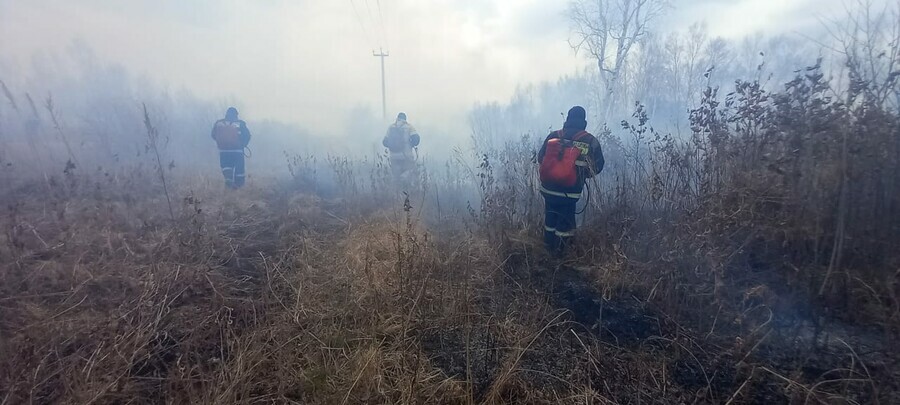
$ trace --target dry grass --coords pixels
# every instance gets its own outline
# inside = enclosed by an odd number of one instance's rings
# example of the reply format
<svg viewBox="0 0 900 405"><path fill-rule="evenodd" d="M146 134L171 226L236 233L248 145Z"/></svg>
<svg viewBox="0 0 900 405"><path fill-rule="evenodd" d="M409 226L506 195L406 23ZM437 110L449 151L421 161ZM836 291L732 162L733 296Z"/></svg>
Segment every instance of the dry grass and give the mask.
<svg viewBox="0 0 900 405"><path fill-rule="evenodd" d="M339 157L288 157L289 182L254 177L245 190L225 193L218 178L203 178L163 168L165 149L155 150L150 165L89 169L55 161L62 174L34 177L24 171L2 182L0 234L0 404L29 403L569 403L894 403L900 401L900 362L891 344L898 331L897 252L890 249L898 239L898 154L897 113L862 100L848 105L830 99L822 78L813 68L779 94L765 93L758 84L741 82L723 109L712 88L692 114L693 138L680 141L653 131L641 107L624 127L627 141L604 135L609 163L605 176L595 182L577 247L563 263L545 256L540 239L542 208L532 159L534 146L528 138L506 143L501 150L458 151L443 173L421 167L421 187L408 189L392 184L384 157L361 161Z"/></svg>
<svg viewBox="0 0 900 405"><path fill-rule="evenodd" d="M4 198L9 209L4 219L2 290L0 301L0 394L3 403L447 403L577 403L754 401L764 398L807 398L817 401L868 395L875 380L860 357L818 379L793 374L770 358L746 366L757 347L723 347L721 339L704 339L646 303L637 303L630 295L640 285L621 253L599 252L596 245L586 245L572 262L582 270L553 266L541 252L536 234L509 231L505 243L492 239L497 235L463 227L438 228L401 200L361 214L344 196L331 201L307 193L273 189L271 184L258 184L237 193L225 193L205 180L176 180L177 222L170 221L166 199L145 181L154 175L132 172L100 184L74 174L51 191L25 185Z"/></svg>

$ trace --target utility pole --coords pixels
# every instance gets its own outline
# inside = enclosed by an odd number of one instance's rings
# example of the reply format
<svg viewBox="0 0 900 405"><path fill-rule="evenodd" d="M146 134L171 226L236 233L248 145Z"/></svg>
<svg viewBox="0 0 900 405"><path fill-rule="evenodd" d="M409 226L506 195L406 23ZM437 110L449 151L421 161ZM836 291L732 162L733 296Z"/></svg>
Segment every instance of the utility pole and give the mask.
<svg viewBox="0 0 900 405"><path fill-rule="evenodd" d="M382 90L382 96L383 118L385 120L387 120L386 101L385 71L384 58L389 56L389 53L384 52L380 47L378 54L373 51L373 56L381 58L381 68Z"/></svg>

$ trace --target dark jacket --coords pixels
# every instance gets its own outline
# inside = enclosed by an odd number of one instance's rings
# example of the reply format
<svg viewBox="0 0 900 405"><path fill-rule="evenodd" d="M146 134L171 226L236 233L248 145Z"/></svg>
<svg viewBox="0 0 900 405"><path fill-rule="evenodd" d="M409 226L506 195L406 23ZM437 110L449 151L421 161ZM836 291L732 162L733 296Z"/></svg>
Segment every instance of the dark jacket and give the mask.
<svg viewBox="0 0 900 405"><path fill-rule="evenodd" d="M389 127L383 139L382 144L389 150L390 160L395 163L414 161L418 158L414 152L414 148L418 146L420 142L420 137L415 128L404 119L399 119Z"/></svg>
<svg viewBox="0 0 900 405"><path fill-rule="evenodd" d="M219 119L213 126L211 132L211 138L215 140L216 138L216 128L219 123L232 123L237 122L239 125L240 139L243 147L247 147L249 143L251 138L251 134L249 130L246 125L245 121L240 120Z"/></svg>
<svg viewBox="0 0 900 405"><path fill-rule="evenodd" d="M584 158L587 164L586 166L578 166L578 179L575 185L569 188L547 185L542 185L542 189L553 192L579 195L583 190L585 180L601 172L604 166L605 162L599 141L592 134L588 133L579 139L588 145L589 151ZM557 137L557 131L553 131L546 137L538 154L538 163L542 162L546 151L547 142L552 139ZM582 129L574 128L564 128L563 138L568 139L572 139Z"/></svg>

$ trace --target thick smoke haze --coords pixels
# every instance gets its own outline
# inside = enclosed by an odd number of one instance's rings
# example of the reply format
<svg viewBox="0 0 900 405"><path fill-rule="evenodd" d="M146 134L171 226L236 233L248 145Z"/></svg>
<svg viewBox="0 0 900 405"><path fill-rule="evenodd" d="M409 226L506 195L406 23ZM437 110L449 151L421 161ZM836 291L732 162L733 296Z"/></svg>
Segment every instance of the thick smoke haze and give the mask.
<svg viewBox="0 0 900 405"><path fill-rule="evenodd" d="M0 0L0 404L196 404L474 404L663 403L760 404L803 403L900 404L900 63L900 0ZM386 68L387 111L382 111L382 62Z"/></svg>
<svg viewBox="0 0 900 405"><path fill-rule="evenodd" d="M388 120L402 110L427 138L421 147L425 153L441 153L466 142L472 133L472 105L508 102L533 86L546 87L590 71L595 65L583 54L573 53L567 2L545 0L439 1L190 1L22 1L0 0L0 76L11 88L34 93L39 99L52 92L59 100L74 102L88 96L98 103L122 101L124 96L151 104L155 96L177 101L172 110L197 107L183 118L192 122L190 131L197 134L197 146L206 141L203 128L228 105L235 104L249 122L278 122L279 134L255 131L281 144L275 150L308 143L306 136L350 141L349 149L368 153L377 147L386 123L381 117L380 70L372 49L387 49ZM773 61L783 72L816 60L818 45L809 46L807 37L820 30L821 20L842 11L841 0L737 1L698 0L670 3L654 26L654 36L687 31L692 24L705 22L707 37L737 42L755 36L757 44L745 45L748 67L767 39L778 35L797 44L792 57ZM584 91L570 85L571 91L558 94L550 104L545 100L536 122L522 122L516 132L524 133L560 124L559 113L572 104L587 102ZM67 121L69 125L100 119L83 110Z"/></svg>
<svg viewBox="0 0 900 405"><path fill-rule="evenodd" d="M338 2L197 2L33 1L23 2L3 1L1 21L5 70L35 74L32 62L37 57L62 54L75 40L94 51L100 63L118 63L127 71L172 89L184 88L202 98L216 101L235 100L248 119L275 119L315 129L316 134L336 136L346 131L345 123L361 111L381 119L379 64L371 51L381 46L388 48L387 75L390 116L404 109L424 131L451 134L466 130L465 113L474 100L499 100L508 96L518 83L550 79L576 70L582 63L565 45L566 23L561 10L545 10L547 5L482 4L478 2L382 2L380 17L374 1Z"/></svg>

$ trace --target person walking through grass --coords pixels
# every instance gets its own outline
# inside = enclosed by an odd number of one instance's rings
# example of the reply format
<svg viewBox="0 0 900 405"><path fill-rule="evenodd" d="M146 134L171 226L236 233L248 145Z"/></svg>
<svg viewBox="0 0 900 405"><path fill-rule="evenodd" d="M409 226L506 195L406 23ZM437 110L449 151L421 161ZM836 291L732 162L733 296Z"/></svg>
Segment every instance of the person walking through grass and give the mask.
<svg viewBox="0 0 900 405"><path fill-rule="evenodd" d="M245 181L245 160L244 149L248 146L251 136L245 122L239 119L237 109L233 107L228 107L224 118L216 121L212 129L211 136L216 142L219 150L220 164L226 187L230 189L237 189L243 186Z"/></svg>
<svg viewBox="0 0 900 405"><path fill-rule="evenodd" d="M546 137L538 154L539 170L541 185L540 190L545 203L544 243L549 252L556 257L561 257L574 237L576 225L576 204L581 197L585 184L585 180L599 173L603 169L604 159L599 141L587 131L586 113L583 107L575 106L569 110L562 129L552 132Z"/></svg>
<svg viewBox="0 0 900 405"><path fill-rule="evenodd" d="M407 115L403 112L399 113L395 122L388 129L382 141L383 146L387 148L389 152L391 170L398 184L405 185L409 185L413 183L417 176L416 157L413 150L420 144L420 136L416 130L407 120Z"/></svg>

